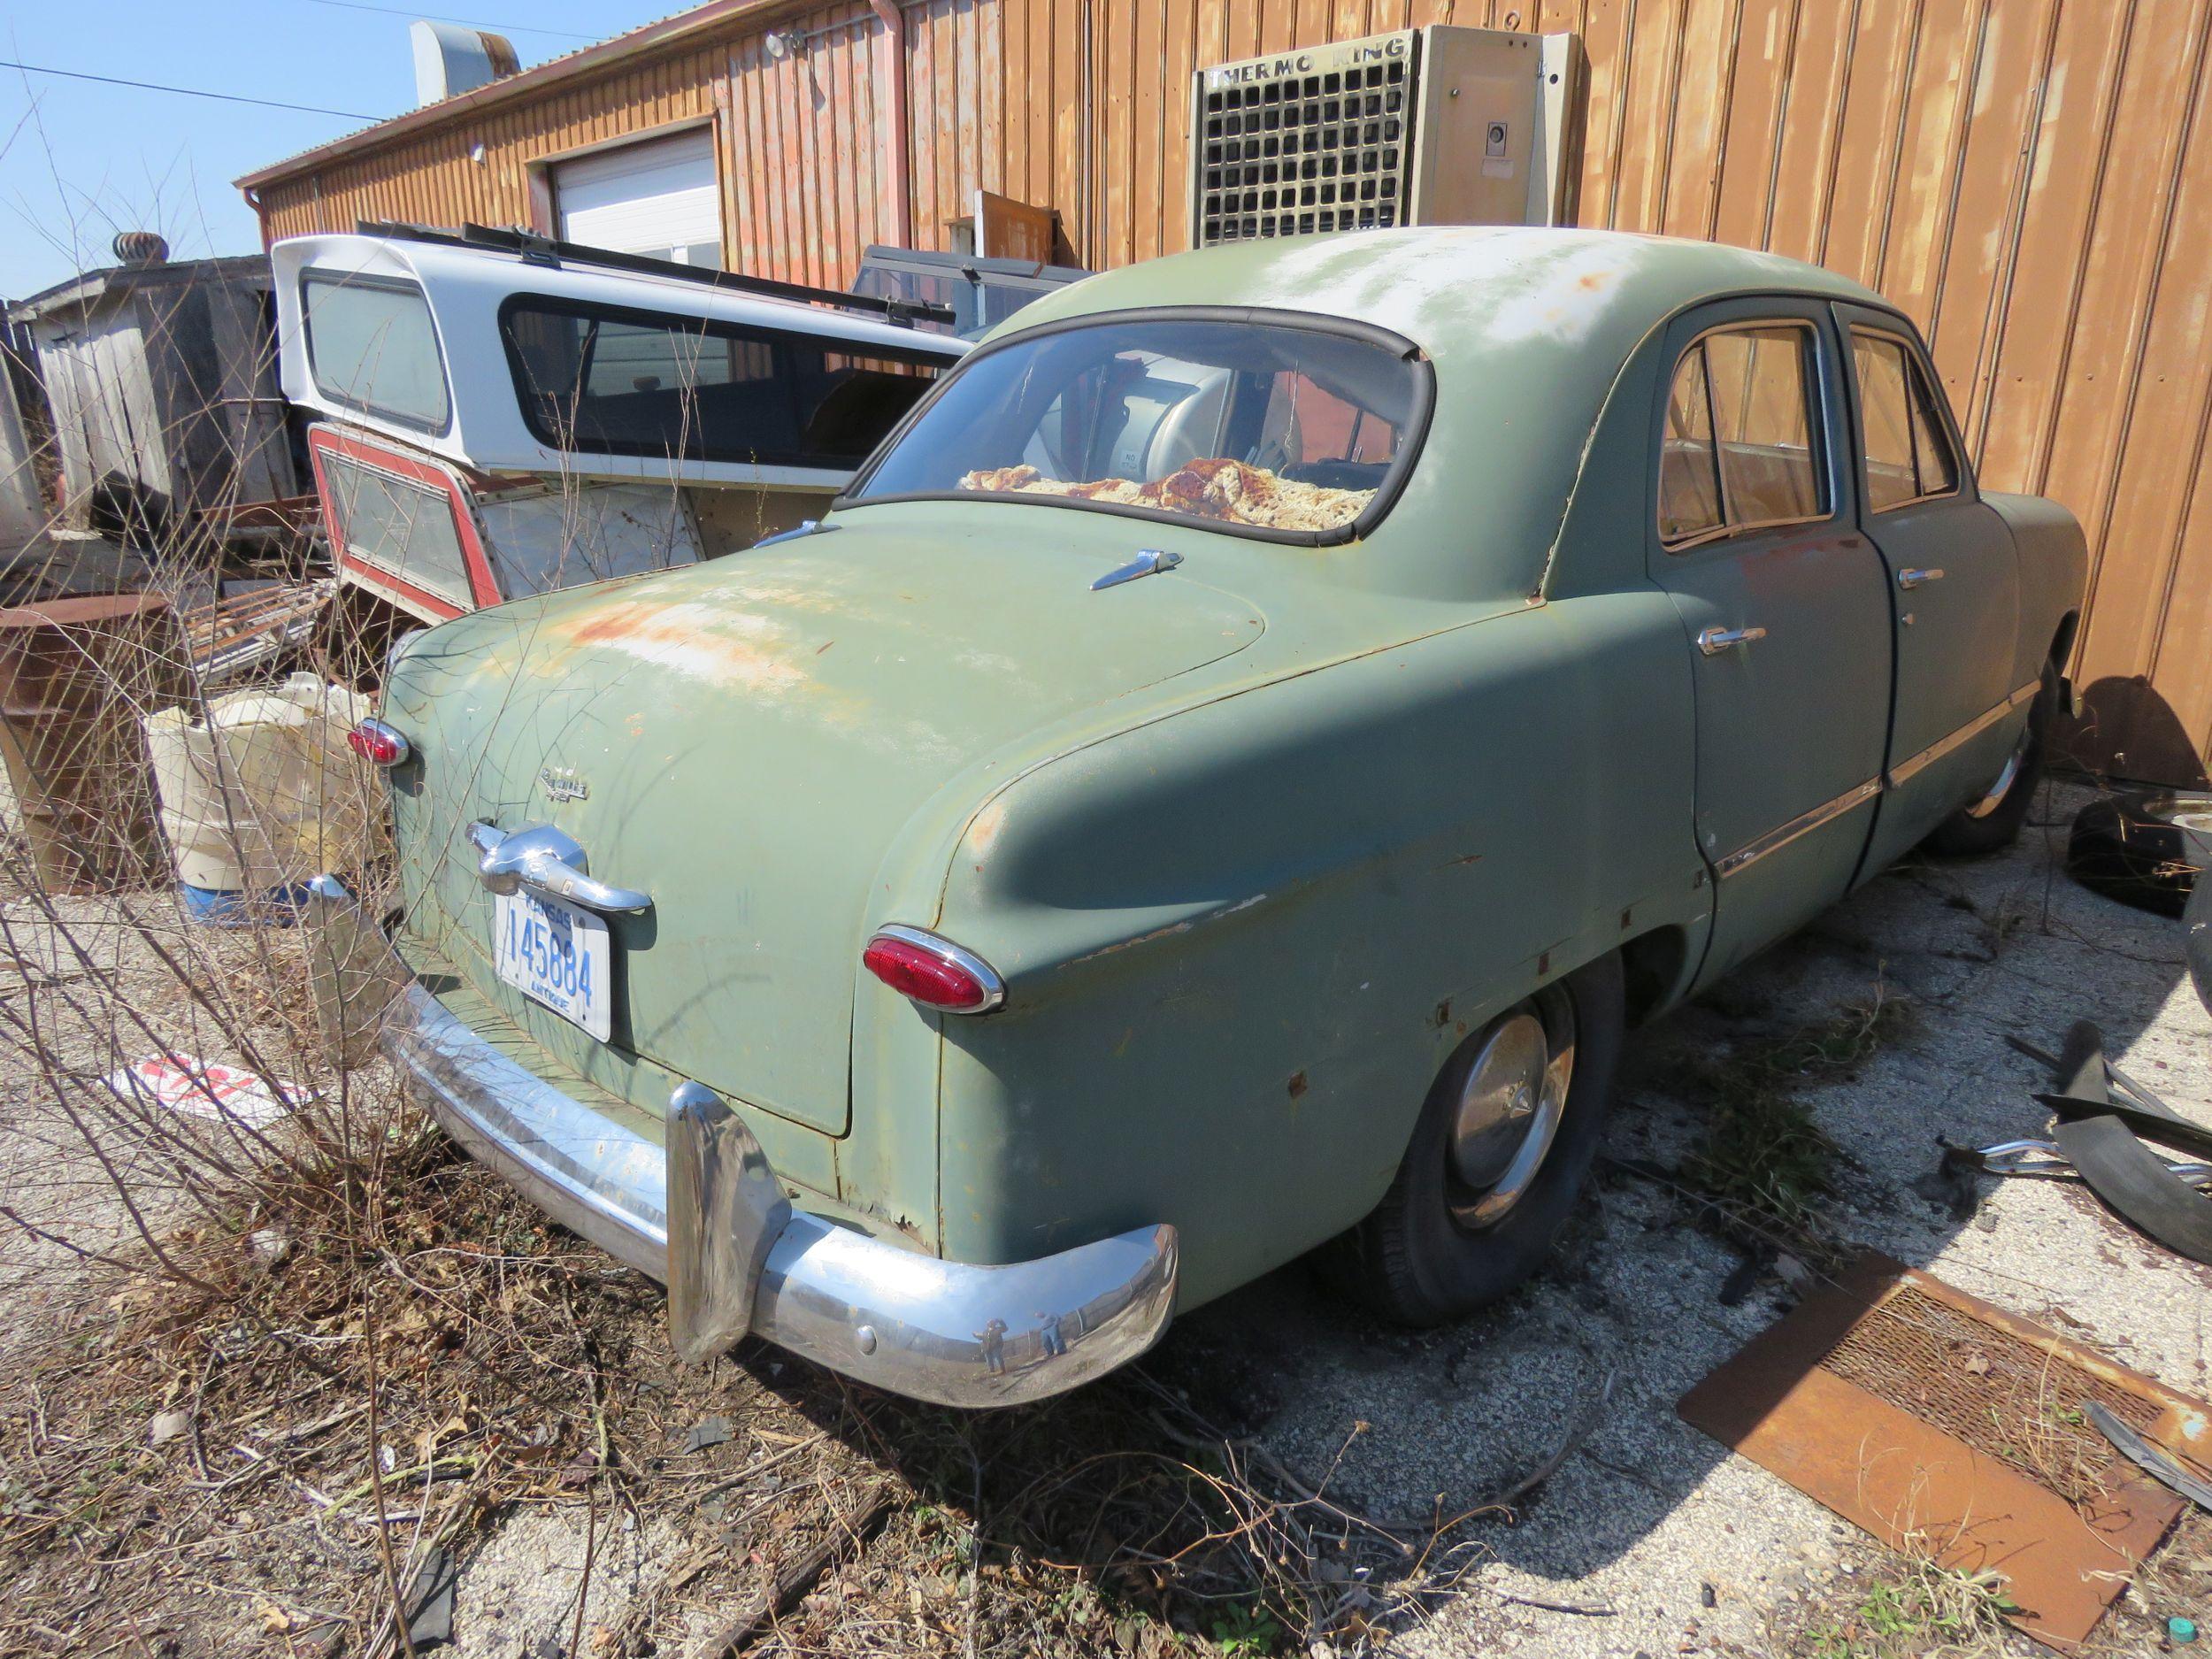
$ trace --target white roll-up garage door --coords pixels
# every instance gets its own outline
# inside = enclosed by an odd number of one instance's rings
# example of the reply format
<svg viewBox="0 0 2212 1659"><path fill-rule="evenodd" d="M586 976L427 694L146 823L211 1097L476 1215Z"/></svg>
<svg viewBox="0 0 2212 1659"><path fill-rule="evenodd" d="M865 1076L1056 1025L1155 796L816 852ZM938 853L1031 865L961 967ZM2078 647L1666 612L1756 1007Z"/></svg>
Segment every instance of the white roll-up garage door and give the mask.
<svg viewBox="0 0 2212 1659"><path fill-rule="evenodd" d="M561 240L718 268L722 262L719 199L711 129L704 127L672 136L597 152L554 167L553 185Z"/></svg>

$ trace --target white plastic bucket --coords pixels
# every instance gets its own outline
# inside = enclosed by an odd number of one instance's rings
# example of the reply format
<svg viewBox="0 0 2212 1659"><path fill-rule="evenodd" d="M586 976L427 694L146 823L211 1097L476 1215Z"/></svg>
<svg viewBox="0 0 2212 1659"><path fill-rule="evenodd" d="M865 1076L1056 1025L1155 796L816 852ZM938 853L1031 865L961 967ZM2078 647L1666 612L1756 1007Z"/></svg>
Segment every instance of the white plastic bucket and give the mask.
<svg viewBox="0 0 2212 1659"><path fill-rule="evenodd" d="M273 687L236 691L209 701L204 711L176 707L145 717L144 725L159 798L161 822L173 855L176 876L184 886L225 894L265 895L294 887L318 872L357 871L367 857L372 802L369 779L346 745L346 733L370 711L366 698L303 672Z"/></svg>

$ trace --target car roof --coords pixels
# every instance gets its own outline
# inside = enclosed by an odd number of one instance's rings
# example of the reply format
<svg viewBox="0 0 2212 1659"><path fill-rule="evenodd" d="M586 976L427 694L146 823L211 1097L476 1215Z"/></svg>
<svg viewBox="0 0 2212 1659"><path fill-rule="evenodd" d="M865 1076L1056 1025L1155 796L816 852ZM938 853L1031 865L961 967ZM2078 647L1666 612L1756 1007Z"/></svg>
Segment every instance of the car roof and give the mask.
<svg viewBox="0 0 2212 1659"><path fill-rule="evenodd" d="M982 351L1041 325L1155 307L1296 312L1378 325L1418 345L1433 365L1435 396L1424 441L1398 500L1368 539L1328 561L1343 579L1401 591L1508 601L1540 590L1601 416L1626 367L1675 314L1708 301L1769 294L1894 309L1855 280L1780 256L1688 240L1574 229L1457 226L1256 240L1122 267L1040 298L984 339Z"/></svg>
<svg viewBox="0 0 2212 1659"><path fill-rule="evenodd" d="M1361 319L1402 333L1438 359L1494 347L1555 347L1578 352L1610 344L1617 365L1653 326L1689 304L1732 294L1785 290L1888 309L1878 295L1850 279L1786 257L1706 242L1609 231L1511 227L1435 227L1250 241L1179 255L1104 273L1027 306L988 338L1083 314L1163 304L1258 306Z"/></svg>

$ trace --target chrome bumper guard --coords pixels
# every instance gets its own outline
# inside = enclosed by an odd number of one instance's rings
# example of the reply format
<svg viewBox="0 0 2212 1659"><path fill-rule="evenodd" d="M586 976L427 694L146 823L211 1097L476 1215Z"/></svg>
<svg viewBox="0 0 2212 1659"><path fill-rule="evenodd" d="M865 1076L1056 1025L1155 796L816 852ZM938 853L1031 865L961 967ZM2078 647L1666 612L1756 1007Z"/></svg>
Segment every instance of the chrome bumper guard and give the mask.
<svg viewBox="0 0 2212 1659"><path fill-rule="evenodd" d="M971 1409L1022 1403L1071 1389L1137 1357L1156 1341L1171 1315L1177 1276L1177 1233L1168 1225L1140 1228L1035 1260L1005 1265L962 1265L889 1244L792 1205L743 1119L704 1086L683 1084L671 1098L664 1147L553 1087L483 1039L423 988L340 883L326 876L311 884L311 964L326 1041L345 1064L357 1064L376 1038L449 1133L556 1220L667 1286L672 1339L681 1358L707 1359L749 1333L851 1377L910 1397Z"/></svg>

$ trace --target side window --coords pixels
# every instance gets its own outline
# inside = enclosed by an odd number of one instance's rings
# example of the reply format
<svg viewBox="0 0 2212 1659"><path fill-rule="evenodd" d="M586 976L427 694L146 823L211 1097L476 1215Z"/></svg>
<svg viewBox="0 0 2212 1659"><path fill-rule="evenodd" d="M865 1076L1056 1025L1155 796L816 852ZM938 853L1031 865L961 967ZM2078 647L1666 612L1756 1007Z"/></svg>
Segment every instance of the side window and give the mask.
<svg viewBox="0 0 2212 1659"><path fill-rule="evenodd" d="M1711 533L1724 527L1703 347L1701 343L1686 354L1678 366L1671 395L1661 462L1659 519L1662 538L1670 541Z"/></svg>
<svg viewBox="0 0 2212 1659"><path fill-rule="evenodd" d="M442 489L366 465L334 453L320 453L328 489L326 505L345 552L403 577L466 610L475 605L452 497Z"/></svg>
<svg viewBox="0 0 2212 1659"><path fill-rule="evenodd" d="M1818 519L1829 511L1821 463L1819 426L1814 400L1815 334L1809 326L1776 322L1717 331L1695 342L1678 363L1670 396L1660 469L1659 529L1663 541L1678 546L1724 533Z"/></svg>
<svg viewBox="0 0 2212 1659"><path fill-rule="evenodd" d="M603 308L523 295L503 305L501 323L525 422L548 447L592 454L630 455L850 471L927 388L943 362L933 355L870 345L864 356L824 339L717 319L618 313Z"/></svg>
<svg viewBox="0 0 2212 1659"><path fill-rule="evenodd" d="M1861 403L1866 498L1869 510L1880 511L1955 490L1959 469L1924 372L1901 339L1855 328L1853 352Z"/></svg>

